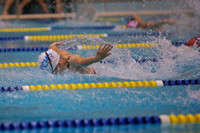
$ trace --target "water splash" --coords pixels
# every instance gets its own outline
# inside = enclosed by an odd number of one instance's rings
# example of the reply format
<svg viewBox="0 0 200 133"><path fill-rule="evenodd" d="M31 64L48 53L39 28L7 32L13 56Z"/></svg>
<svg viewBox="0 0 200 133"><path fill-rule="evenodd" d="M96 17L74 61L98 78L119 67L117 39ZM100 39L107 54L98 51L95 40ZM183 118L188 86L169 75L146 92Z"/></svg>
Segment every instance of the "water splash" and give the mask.
<svg viewBox="0 0 200 133"><path fill-rule="evenodd" d="M187 1L189 0L184 0L182 1L178 1L180 2L176 5L178 6L177 12L178 13L174 16L173 17L177 20L178 24L170 29L170 31L174 33L173 39L174 38L176 38L176 40L180 39L181 40L189 39L190 38L198 35L199 33L200 24L200 20L199 16L200 16L199 8L200 4L199 0L193 0ZM178 9L189 9L193 11L193 15L192 13L188 14L186 14L180 11L178 11Z"/></svg>
<svg viewBox="0 0 200 133"><path fill-rule="evenodd" d="M90 5L86 4L80 9L81 10L77 13L76 14L74 18L74 20L84 22L92 21L94 18L96 13L96 9Z"/></svg>
<svg viewBox="0 0 200 133"><path fill-rule="evenodd" d="M148 49L148 51L150 50L151 51L149 57L155 56L163 59L157 63L153 62L149 62L141 63L136 62L133 58L133 56L138 58L142 55L137 55L138 53L136 54L129 49L120 49L114 48L112 51L112 55L107 58L110 59L114 59L112 60L120 59L114 64L94 65L99 67L96 69L100 72L99 75L103 75L106 73L111 76L128 79L135 80L159 79L166 79L178 77L181 78L180 76L182 75L182 78L188 76L190 76L196 72L198 72L198 66L200 65L199 58L199 52L189 47L184 46L178 47L173 46L171 42L165 38L156 38L152 43L158 47L155 49ZM143 50L141 54L143 54L146 52L144 48ZM184 75L185 73L191 71L188 75Z"/></svg>
<svg viewBox="0 0 200 133"><path fill-rule="evenodd" d="M195 12L196 15L200 16L200 13L199 9L200 5L200 1L198 0L193 0L187 1L189 0L184 0Z"/></svg>
<svg viewBox="0 0 200 133"><path fill-rule="evenodd" d="M187 90L186 90L189 97L194 99L198 99L196 100L200 101L200 89L196 90L192 90L190 86L188 86Z"/></svg>

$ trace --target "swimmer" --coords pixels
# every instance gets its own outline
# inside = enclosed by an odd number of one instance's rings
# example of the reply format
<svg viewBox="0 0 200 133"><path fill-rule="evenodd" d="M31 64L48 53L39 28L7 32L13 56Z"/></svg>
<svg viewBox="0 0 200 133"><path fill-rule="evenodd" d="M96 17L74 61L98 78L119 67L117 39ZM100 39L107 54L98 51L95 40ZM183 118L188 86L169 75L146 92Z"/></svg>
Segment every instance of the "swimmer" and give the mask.
<svg viewBox="0 0 200 133"><path fill-rule="evenodd" d="M61 42L55 42L49 46L49 50L40 54L38 60L40 68L45 71L49 72L53 74L61 74L63 71L68 69L73 72L78 72L81 74L97 74L95 70L93 68L89 67L88 66L96 62L98 62L102 60L111 54L110 51L113 47L111 44L101 44L97 51L95 56L87 57L81 57L81 56L76 54L72 54L65 50L60 49L57 47L63 45L63 43Z"/></svg>
<svg viewBox="0 0 200 133"><path fill-rule="evenodd" d="M197 37L192 38L188 41L186 46L197 48L199 48L200 46L200 36L195 36Z"/></svg>
<svg viewBox="0 0 200 133"><path fill-rule="evenodd" d="M161 27L159 26L162 26L164 24L176 24L176 21L169 19L165 19L161 21L157 22L147 21L147 22L142 20L135 12L133 15L133 18L130 19L127 24L126 27L131 29L135 29L139 28L144 29L156 29Z"/></svg>

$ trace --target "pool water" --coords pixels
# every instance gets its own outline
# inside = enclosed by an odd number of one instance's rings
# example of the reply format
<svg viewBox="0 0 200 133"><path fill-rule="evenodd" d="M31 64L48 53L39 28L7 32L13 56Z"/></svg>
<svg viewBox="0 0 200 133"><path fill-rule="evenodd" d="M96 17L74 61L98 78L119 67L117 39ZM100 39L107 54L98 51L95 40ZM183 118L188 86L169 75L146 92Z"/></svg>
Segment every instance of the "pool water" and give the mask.
<svg viewBox="0 0 200 133"><path fill-rule="evenodd" d="M88 89L66 90L32 91L5 92L0 93L0 123L5 122L18 122L54 120L65 120L98 118L121 117L148 116L167 114L195 114L200 112L200 96L199 85L186 85L182 86L145 87L129 88L124 87L120 88L94 88ZM186 27L176 26L166 26L164 32L169 34L162 36L124 36L100 38L91 38L87 37L81 38L75 38L64 40L65 47L91 43L96 44L109 42L115 46L120 43L152 43L158 47L152 48L113 48L112 53L109 57L103 60L113 60L116 62L108 63L97 63L92 65L97 71L98 75L83 75L66 71L63 75L54 75L43 72L38 67L0 68L0 81L1 87L8 86L39 85L63 84L92 83L135 81L165 80L174 79L172 80L187 79L199 79L200 75L199 70L200 63L199 56L199 51L187 47L183 45L179 47L175 47L171 43L177 41L185 42L190 38L199 33L199 31L195 30L183 33L182 31L186 31ZM189 124L165 125L155 124L153 125L139 125L117 126L94 127L76 128L71 128L35 129L34 132L127 132L181 132L194 132L200 130L198 124ZM0 33L0 37L11 36L40 35L78 34L101 33L137 33L156 32L158 31L140 30L142 29L132 30L117 29L109 30L93 30L61 30L49 31ZM37 57L41 52L33 52L10 52L0 53L0 63L31 62L37 62ZM21 27L40 27L47 26L51 27L56 26L80 26L80 23L67 20L61 20L61 21L45 24L39 21L32 21L27 24L26 21L15 21L7 23L1 22L6 27L14 27L18 25ZM46 47L52 42L16 41L5 41L1 42L1 48ZM68 50L72 53L81 55L85 57L95 55L96 50ZM142 58L162 58L157 62L149 62L139 63L135 61ZM91 22L87 23L82 23L81 26L102 25L107 25L107 22ZM108 25L120 25L126 23L127 17L122 17L119 21L114 23L110 22ZM154 20L159 19L152 16Z"/></svg>

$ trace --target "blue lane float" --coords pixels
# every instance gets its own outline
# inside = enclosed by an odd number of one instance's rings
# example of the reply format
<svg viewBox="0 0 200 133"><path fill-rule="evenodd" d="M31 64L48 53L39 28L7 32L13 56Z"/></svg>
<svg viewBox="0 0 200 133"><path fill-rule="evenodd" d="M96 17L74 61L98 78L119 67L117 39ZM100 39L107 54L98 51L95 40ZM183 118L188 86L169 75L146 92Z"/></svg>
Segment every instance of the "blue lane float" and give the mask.
<svg viewBox="0 0 200 133"><path fill-rule="evenodd" d="M36 47L32 48L28 47L26 48L0 48L0 53L11 52L29 52L32 51L30 52L38 51L42 51L40 52L48 50L48 47Z"/></svg>
<svg viewBox="0 0 200 133"><path fill-rule="evenodd" d="M25 40L25 36L15 36L11 37L0 37L0 41L12 41Z"/></svg>
<svg viewBox="0 0 200 133"><path fill-rule="evenodd" d="M186 45L188 43L186 42L172 42L172 46L173 45L177 47L181 46L182 45Z"/></svg>
<svg viewBox="0 0 200 133"><path fill-rule="evenodd" d="M197 80L163 80L164 87L165 86L169 86L182 85L193 85L200 84L200 79L195 79Z"/></svg>
<svg viewBox="0 0 200 133"><path fill-rule="evenodd" d="M94 119L96 118L90 119L85 119L77 120L79 119L71 120L54 120L56 121L50 120L46 121L42 121L20 122L4 123L0 123L0 131L22 130L24 130L40 129L47 128L69 128L86 127L90 127L109 126L114 126L127 125L131 125L150 124L160 124L161 122L161 118L158 116L144 116L142 117L133 117L115 118L104 118Z"/></svg>
<svg viewBox="0 0 200 133"><path fill-rule="evenodd" d="M187 115L181 114L175 115L171 114L171 115L166 114L162 114L157 116L143 116L127 117L107 118L95 118L87 119L61 120L56 120L36 121L22 122L0 123L0 131L5 131L7 132L12 131L16 131L29 130L29 131L37 129L38 130L42 129L55 128L77 128L96 127L109 126L113 126L136 125L150 125L156 124L161 126L163 124L167 125L174 124L187 124L185 123L199 124L200 122L200 114L198 113L196 114L185 114Z"/></svg>
<svg viewBox="0 0 200 133"><path fill-rule="evenodd" d="M158 62L162 60L164 58L143 58L139 59L134 59L137 63L141 63L150 62ZM100 63L104 64L111 63L117 63L118 61L123 62L127 62L127 60L118 60L114 59L110 59L108 60L103 60L98 63Z"/></svg>

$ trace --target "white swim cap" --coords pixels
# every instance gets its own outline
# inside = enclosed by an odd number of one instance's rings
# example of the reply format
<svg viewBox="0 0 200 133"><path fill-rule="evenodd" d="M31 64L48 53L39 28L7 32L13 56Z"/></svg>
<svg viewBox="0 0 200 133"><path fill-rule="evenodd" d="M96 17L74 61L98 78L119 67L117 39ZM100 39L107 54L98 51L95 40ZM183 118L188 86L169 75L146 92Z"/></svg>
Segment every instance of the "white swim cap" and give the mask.
<svg viewBox="0 0 200 133"><path fill-rule="evenodd" d="M58 53L51 49L47 50L49 51L44 52L41 54L40 54L38 58L39 66L42 70L47 71L51 73L52 73L54 69L55 69L58 62L60 58L60 55Z"/></svg>

